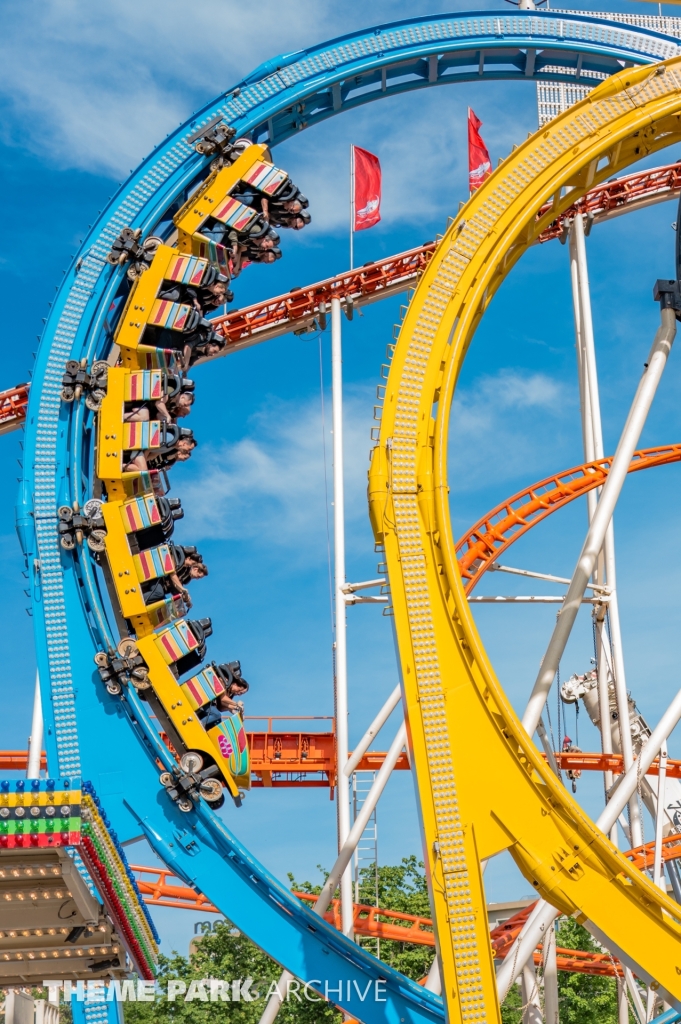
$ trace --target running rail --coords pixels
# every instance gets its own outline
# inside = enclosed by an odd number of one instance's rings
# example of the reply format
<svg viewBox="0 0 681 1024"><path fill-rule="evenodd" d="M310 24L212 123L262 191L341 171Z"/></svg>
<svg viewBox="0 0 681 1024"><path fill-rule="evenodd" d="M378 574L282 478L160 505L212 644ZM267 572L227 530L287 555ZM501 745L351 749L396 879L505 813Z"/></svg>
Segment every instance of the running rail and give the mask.
<svg viewBox="0 0 681 1024"><path fill-rule="evenodd" d="M612 456L572 468L542 480L518 492L477 521L455 544L459 568L468 596L497 558L530 529L555 511L604 483L612 462ZM681 461L681 444L646 449L635 452L629 469L630 473L644 469Z"/></svg>
<svg viewBox="0 0 681 1024"><path fill-rule="evenodd" d="M367 937L434 947L433 919L374 906L355 903L353 907L353 925L355 934ZM147 904L214 914L221 912L201 894L169 881L174 875L169 870L131 864L139 890ZM622 972L609 955L565 949L560 946L557 950L557 964L559 970L615 977ZM490 931L493 948L497 958L504 958L535 903ZM337 929L341 931L340 901L335 899L323 917ZM294 893L301 901L314 904L316 896L305 893ZM535 953L535 963L541 963L541 951ZM655 845L651 843L644 850Z"/></svg>
<svg viewBox="0 0 681 1024"><path fill-rule="evenodd" d="M289 332L302 333L314 329L315 321L324 327L332 298L338 297L349 312L352 307L361 307L407 290L423 271L438 242L429 242L421 246L385 259L374 262L325 280L214 318L211 323L229 342L224 355ZM585 215L597 224L628 212L674 199L681 195L681 162L622 177L593 188L581 199L567 209L560 219L555 220L537 237L537 242L542 243L558 238L565 240L567 226L577 213Z"/></svg>
<svg viewBox="0 0 681 1024"><path fill-rule="evenodd" d="M143 702L128 689L123 700L104 691L93 662L96 651L114 648L119 635L106 592L87 548L64 553L57 541L57 507L83 503L93 495L92 441L95 418L79 401L65 408L60 398L65 361L104 358L111 352L113 324L121 309L112 307L125 271L105 261L114 241L125 227L168 236L174 203L182 204L207 172L210 160L197 152L191 142L220 117L241 135L273 145L326 118L369 101L414 89L475 79L574 80L579 68L606 75L626 65L647 65L679 54L678 41L650 32L574 15L500 11L416 19L359 33L271 61L201 110L165 140L131 175L94 225L64 277L51 308L38 351L27 416L24 473L17 502L17 528L28 568L49 769L56 776L84 775L106 799L107 812L121 842L145 835L158 856L188 884L196 886L260 947L293 974L319 988L318 979L345 979L348 984L338 1002L348 1013L358 1008L344 993L366 989L367 982L383 981L386 1001L361 1004L365 1023L401 1021L417 1024L442 1020L442 1001L370 956L306 909L247 852L223 821L203 804L184 816L159 788L157 763L170 770L173 762Z"/></svg>
<svg viewBox="0 0 681 1024"><path fill-rule="evenodd" d="M425 267L437 244L430 241L422 246L364 266L326 280L253 305L232 311L212 321L218 331L230 340L229 353L288 332L305 331L330 308L331 299L336 295L346 304L360 307L401 293L411 286ZM616 179L592 189L539 236L538 242L564 237L564 224L578 212L592 217L595 224L637 209L678 198L681 193L681 162ZM0 393L0 435L17 429L25 422L30 384L25 383Z"/></svg>
<svg viewBox="0 0 681 1024"><path fill-rule="evenodd" d="M373 449L369 487L370 512L376 540L385 547L409 731L410 753L418 784L425 853L431 888L448 1020L499 1019L497 990L486 919L480 861L507 849L537 892L563 913L591 920L608 938L614 953L648 982L655 980L671 1002L681 1007L681 929L677 905L631 864L565 792L523 729L497 680L478 635L461 580L451 528L446 468L449 412L458 375L477 326L496 291L512 267L543 230L588 189L642 156L681 140L681 60L674 59L655 69L628 70L616 75L517 148L460 211L425 270L402 322L384 390L378 445Z"/></svg>

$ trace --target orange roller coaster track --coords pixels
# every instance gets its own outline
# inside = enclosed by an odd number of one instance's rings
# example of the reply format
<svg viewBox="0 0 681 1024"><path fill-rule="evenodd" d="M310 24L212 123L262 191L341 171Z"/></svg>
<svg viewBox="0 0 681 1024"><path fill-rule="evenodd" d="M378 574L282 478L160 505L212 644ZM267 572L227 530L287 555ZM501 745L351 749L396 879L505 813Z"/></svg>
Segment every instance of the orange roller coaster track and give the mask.
<svg viewBox="0 0 681 1024"><path fill-rule="evenodd" d="M0 434L7 433L16 429L25 421L28 402L28 394L30 386L27 382L0 393Z"/></svg>
<svg viewBox="0 0 681 1024"><path fill-rule="evenodd" d="M567 209L560 219L549 226L539 237L539 242L545 242L557 237L565 238L565 228L578 212L597 222L623 214L634 208L642 208L678 197L681 193L681 162L617 178L594 187L572 206ZM547 206L541 210L540 215L548 210Z"/></svg>
<svg viewBox="0 0 681 1024"><path fill-rule="evenodd" d="M354 934L377 939L405 942L435 947L432 919L361 904L353 904ZM201 894L188 887L167 880L176 878L170 870L131 865L136 877L138 887L147 904L217 914L221 912ZM619 964L608 955L560 948L557 951L558 970L609 976L621 973ZM496 959L504 958L535 904L533 903L490 932ZM328 922L341 929L340 903L335 899L324 917ZM317 896L298 892L297 896L305 902L314 903ZM537 951L534 958L537 963L541 963L541 951Z"/></svg>
<svg viewBox="0 0 681 1024"><path fill-rule="evenodd" d="M374 262L306 287L293 289L288 293L254 305L230 312L210 321L230 342L229 351L233 351L288 332L305 333L318 319L324 327L324 317L330 314L331 298L341 298L348 310L353 305L362 306L405 291L425 267L436 247L436 242L429 242L417 248Z"/></svg>
<svg viewBox="0 0 681 1024"><path fill-rule="evenodd" d="M604 459L574 467L563 472L546 478L520 491L477 521L457 543L456 550L459 566L467 595L471 592L482 576L502 553L531 528L553 512L604 483L612 463L612 456ZM645 449L635 453L629 468L630 472L681 461L681 444Z"/></svg>
<svg viewBox="0 0 681 1024"><path fill-rule="evenodd" d="M338 297L347 308L365 305L404 291L414 283L427 264L438 243L433 241L403 253L374 262L306 287L293 289L289 293L226 314L213 320L216 327L229 341L229 352L290 332L305 333L330 312L331 298ZM565 238L566 226L579 211L597 223L635 209L672 199L681 194L681 164L673 164L619 178L595 187L547 228L537 239L541 243L557 238ZM538 215L546 213L547 206Z"/></svg>
<svg viewBox="0 0 681 1024"><path fill-rule="evenodd" d="M215 327L230 341L229 352L293 331L304 333L329 311L332 297L340 298L348 310L403 292L414 283L427 264L438 243L434 241L407 251L302 288L292 289L289 293L231 312L214 320ZM565 237L566 225L579 211L597 222L629 211L672 199L681 194L681 162L626 176L595 187L551 225L538 238L539 243ZM0 434L17 429L25 420L30 384L23 384L0 393Z"/></svg>
<svg viewBox="0 0 681 1024"><path fill-rule="evenodd" d="M437 246L437 240L405 252L374 262L325 280L250 306L235 310L213 320L216 329L228 339L231 352L289 332L305 333L328 314L332 297L341 299L347 311L401 293L414 284ZM595 187L547 228L537 239L541 243L566 236L566 226L579 211L597 223L632 210L672 199L681 194L681 162L626 176ZM17 429L25 420L30 384L23 384L0 393L0 434Z"/></svg>

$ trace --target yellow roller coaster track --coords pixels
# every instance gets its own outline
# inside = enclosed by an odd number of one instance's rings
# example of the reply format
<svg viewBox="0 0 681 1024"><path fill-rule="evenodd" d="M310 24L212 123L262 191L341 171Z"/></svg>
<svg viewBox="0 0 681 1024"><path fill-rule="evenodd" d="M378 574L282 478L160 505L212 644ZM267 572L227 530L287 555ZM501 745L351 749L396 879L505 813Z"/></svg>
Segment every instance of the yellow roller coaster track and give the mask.
<svg viewBox="0 0 681 1024"><path fill-rule="evenodd" d="M459 212L426 268L404 316L386 382L378 444L372 452L369 488L371 518L377 541L385 545L413 763L417 775L425 847L448 1021L475 1022L500 1020L480 861L507 849L537 892L564 913L591 921L677 1004L681 999L681 925L677 906L626 859L562 788L523 729L495 675L478 634L461 582L451 528L446 470L449 412L458 375L474 332L492 298L514 264L548 224L591 187L648 154L681 140L681 58L654 67L624 71L614 76L515 150ZM551 208L540 218L536 214L547 201ZM659 268L651 268L651 286Z"/></svg>

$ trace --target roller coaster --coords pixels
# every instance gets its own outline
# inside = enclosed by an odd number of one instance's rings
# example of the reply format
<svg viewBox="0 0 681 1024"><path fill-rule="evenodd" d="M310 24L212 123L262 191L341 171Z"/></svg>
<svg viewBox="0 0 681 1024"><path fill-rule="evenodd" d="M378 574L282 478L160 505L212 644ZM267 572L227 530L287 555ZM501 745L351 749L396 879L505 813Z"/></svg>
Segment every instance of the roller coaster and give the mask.
<svg viewBox="0 0 681 1024"><path fill-rule="evenodd" d="M531 485L494 508L455 541L450 520L447 474L450 406L467 350L494 294L530 245L567 240L577 280L586 233L594 223L681 195L679 164L620 176L629 166L681 140L681 42L658 31L570 12L519 10L436 16L381 26L267 62L172 133L131 175L99 217L67 270L45 324L31 382L0 396L0 433L23 426L26 452L15 517L30 584L45 745L45 778L4 781L0 793L0 883L7 876L7 905L74 900L73 925L39 937L3 923L0 964L4 985L45 974L65 979L153 979L158 939L145 902L220 911L292 976L325 998L332 978L336 1006L368 1024L500 1021L500 1002L534 962L618 978L642 1024L666 1003L660 1021L670 1024L681 1014L681 898L677 806L681 763L667 759L666 741L681 715L678 695L654 729L639 716L616 664L608 675L604 622L616 620L615 564L608 561L609 523L626 474L681 461L681 444L639 449L639 437L681 317L681 282L657 281L661 322L620 444L612 457L603 453L586 305L575 307L585 443L585 462ZM187 585L198 555L172 539L182 500L169 496L169 477L194 449L193 433L178 422L200 398L200 365L283 333L317 330L335 316L411 289L382 371L367 493L385 604L393 620L401 683L389 710L402 705L405 723L387 753L368 751L375 729L343 765L330 731L314 750L296 733L287 749L249 727L235 699L244 690L240 663L207 659L212 619L191 616ZM308 203L273 157L275 146L326 119L388 95L461 82L499 79L594 85L590 92L514 149L432 243L268 301L216 316L247 262L274 262L289 228L306 226ZM333 901L350 858L357 821L315 906L286 889L238 840L238 809L247 788L314 781L334 789L359 764L377 769L379 791L395 767L413 772L431 903L430 919ZM580 496L589 501L590 528L575 573L559 598L560 615L522 722L509 704L473 622L474 588L485 572L517 571L497 561L529 529ZM597 669L562 685L563 700L583 703L604 738L601 753L551 749L542 718L544 703L580 605L591 603L601 645ZM507 850L537 895L527 909L489 933L483 878L486 861ZM427 944L436 950L431 972L420 986L352 942L352 932ZM610 790L604 812L594 823L562 784L563 772L601 771ZM604 948L598 955L550 948L558 913L584 923ZM73 999L74 1021L118 1021L121 1003ZM127 864L124 844L143 836L165 867L154 874ZM637 829L638 794L656 822L656 840L645 846ZM629 851L612 841L628 808ZM24 766L17 751L1 758L5 771ZM271 1021L279 1005L274 998L262 1019ZM671 896L660 873L669 868ZM381 998L357 999L372 988Z"/></svg>

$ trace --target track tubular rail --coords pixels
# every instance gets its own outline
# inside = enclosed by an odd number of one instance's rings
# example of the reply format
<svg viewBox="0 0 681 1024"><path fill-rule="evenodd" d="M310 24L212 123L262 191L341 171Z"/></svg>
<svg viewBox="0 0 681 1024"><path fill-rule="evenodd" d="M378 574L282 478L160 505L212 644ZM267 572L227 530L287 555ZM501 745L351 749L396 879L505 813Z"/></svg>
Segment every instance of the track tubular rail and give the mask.
<svg viewBox="0 0 681 1024"><path fill-rule="evenodd" d="M608 474L613 457L606 458L569 469L540 481L518 492L476 522L456 544L458 562L466 593L470 594L483 575L506 550L530 529L551 514L577 498L602 485ZM681 461L681 445L670 445L641 450L635 453L629 468L630 473L640 470Z"/></svg>
<svg viewBox="0 0 681 1024"><path fill-rule="evenodd" d="M497 990L487 931L480 861L507 848L536 891L562 912L591 920L612 945L610 950L648 981L655 980L671 1002L681 1006L681 926L676 905L618 851L565 792L539 754L507 701L480 642L462 584L451 529L446 468L449 411L459 371L476 328L499 285L525 250L579 195L640 157L681 139L681 60L671 60L653 70L630 70L614 76L516 149L460 211L427 267L402 322L385 389L379 442L372 454L369 488L371 516L377 541L385 545L412 758L418 782L427 862L431 880L444 991L450 1021L499 1018ZM483 765L474 753L482 747L487 752Z"/></svg>
<svg viewBox="0 0 681 1024"><path fill-rule="evenodd" d="M680 53L677 41L654 33L566 14L500 11L426 18L376 28L271 61L202 109L163 142L131 175L91 230L59 287L40 343L27 412L24 472L16 507L17 528L28 569L49 770L53 776L83 775L106 801L108 815L121 843L144 835L158 856L189 885L197 887L278 963L323 992L323 979L348 981L338 1002L350 1014L360 1007L345 994L376 980L384 982L385 1000L361 1004L365 1024L421 1024L442 1020L442 1000L380 963L308 911L244 849L227 826L202 800L189 814L182 814L158 784L158 765L171 772L175 763L160 737L149 708L131 686L121 695L106 691L94 665L94 654L115 650L119 637L118 621L100 573L86 544L65 552L58 542L58 508L68 506L78 512L96 493L94 457L95 413L83 401L61 402L62 383L67 359L90 365L109 356L121 314L120 295L125 269L106 260L124 229L169 238L174 214L207 175L212 158L196 149L196 140L221 121L242 137L272 145L329 116L379 98L412 89L481 78L573 80L578 67L605 76L628 64L647 65ZM447 929L437 914L436 924L446 951ZM447 962L444 975L449 986L452 975Z"/></svg>

